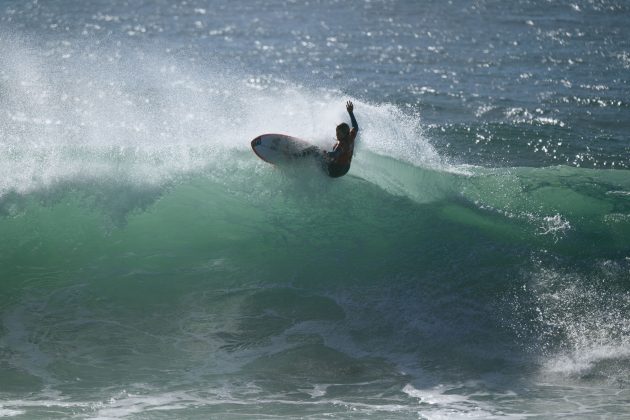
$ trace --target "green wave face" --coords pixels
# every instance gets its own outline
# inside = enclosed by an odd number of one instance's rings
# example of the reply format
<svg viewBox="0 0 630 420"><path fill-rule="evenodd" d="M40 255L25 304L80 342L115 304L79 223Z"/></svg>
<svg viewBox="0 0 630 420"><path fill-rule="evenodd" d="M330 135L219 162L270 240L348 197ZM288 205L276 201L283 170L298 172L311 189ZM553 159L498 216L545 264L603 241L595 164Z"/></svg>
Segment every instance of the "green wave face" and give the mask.
<svg viewBox="0 0 630 420"><path fill-rule="evenodd" d="M344 119L344 94L270 82L264 88L218 71L204 71L146 55L134 63L81 67L48 79L44 55L29 56L27 48L11 48L3 37L0 93L4 112L0 116L0 300L0 415L112 417L135 414L152 418L174 409L177 417L284 416L410 418L426 407L496 415L527 412L540 395L559 394L552 402L564 407L582 399L585 382L601 406L626 407L630 318L630 177L628 171L551 167L473 167L446 161L427 140L419 117L392 105L353 100L361 129L350 174L338 180L327 179L312 162L277 168L260 161L249 148L249 141L263 132L286 132L330 148L335 124ZM30 69L32 84L19 84L23 68ZM448 403L435 402L436 394Z"/></svg>

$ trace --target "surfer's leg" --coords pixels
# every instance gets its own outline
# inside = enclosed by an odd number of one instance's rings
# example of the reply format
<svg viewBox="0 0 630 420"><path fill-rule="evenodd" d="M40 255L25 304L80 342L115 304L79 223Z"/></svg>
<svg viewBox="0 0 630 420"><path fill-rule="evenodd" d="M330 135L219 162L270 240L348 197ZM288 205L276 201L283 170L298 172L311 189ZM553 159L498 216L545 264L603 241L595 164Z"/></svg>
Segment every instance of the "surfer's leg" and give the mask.
<svg viewBox="0 0 630 420"><path fill-rule="evenodd" d="M327 174L332 178L337 178L343 176L349 171L350 165L340 165L332 163L331 163L326 166Z"/></svg>

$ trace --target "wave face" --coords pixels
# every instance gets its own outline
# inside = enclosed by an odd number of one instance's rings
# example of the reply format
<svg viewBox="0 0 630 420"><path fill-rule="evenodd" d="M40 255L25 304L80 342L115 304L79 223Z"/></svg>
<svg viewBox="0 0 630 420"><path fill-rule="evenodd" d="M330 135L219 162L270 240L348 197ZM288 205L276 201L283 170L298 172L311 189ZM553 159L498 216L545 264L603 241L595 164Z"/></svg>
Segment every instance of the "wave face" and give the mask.
<svg viewBox="0 0 630 420"><path fill-rule="evenodd" d="M460 136L461 125L424 123L422 108L402 94L387 101L347 94L336 87L334 70L326 82L287 77L269 63L275 75L254 76L237 61L203 57L206 37L218 36L225 44L244 39L258 40L255 48L310 69L308 59L328 63L305 39L304 51L278 53L264 31L252 39L237 26L205 27L230 13L200 5L146 5L148 20L140 24L125 5L74 6L61 11L9 2L1 18L11 29L0 34L0 359L0 416L106 418L240 418L257 417L422 418L523 415L607 416L628 414L630 355L630 177L618 146L595 152L585 161L602 161L605 154L622 169L559 165L535 167L526 152L521 165L499 145L481 160L504 155L496 165L464 164L463 145L447 146L435 132ZM285 132L330 148L335 125L346 118L343 103L353 99L361 130L351 172L340 180L328 179L310 162L279 169L258 160L248 142L263 132ZM531 122L502 121L508 141L520 143ZM391 75L382 79L361 73L365 83L391 94ZM198 44L178 50L177 43L192 37ZM90 31L115 30L109 41ZM280 13L272 4L258 17ZM185 25L165 17L180 12ZM389 49L377 68L387 70ZM50 25L68 26L67 37ZM216 47L223 59L230 48ZM236 42L236 53L248 51Z"/></svg>

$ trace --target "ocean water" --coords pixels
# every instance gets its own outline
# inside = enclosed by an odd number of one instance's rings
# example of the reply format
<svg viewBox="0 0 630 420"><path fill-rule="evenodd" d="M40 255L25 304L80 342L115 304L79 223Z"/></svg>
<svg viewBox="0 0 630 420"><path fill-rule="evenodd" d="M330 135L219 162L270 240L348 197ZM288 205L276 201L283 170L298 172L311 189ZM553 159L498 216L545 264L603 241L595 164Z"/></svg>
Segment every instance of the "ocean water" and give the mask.
<svg viewBox="0 0 630 420"><path fill-rule="evenodd" d="M391 0L339 1L330 0L26 1L0 1L0 417L23 419L79 418L182 419L305 418L317 419L622 418L630 416L630 39L630 5L624 0L413 1ZM343 179L329 179L309 163L278 169L259 160L250 150L249 140L264 132L283 132L332 148L335 124L348 120L344 104L352 99L360 129L352 169Z"/></svg>

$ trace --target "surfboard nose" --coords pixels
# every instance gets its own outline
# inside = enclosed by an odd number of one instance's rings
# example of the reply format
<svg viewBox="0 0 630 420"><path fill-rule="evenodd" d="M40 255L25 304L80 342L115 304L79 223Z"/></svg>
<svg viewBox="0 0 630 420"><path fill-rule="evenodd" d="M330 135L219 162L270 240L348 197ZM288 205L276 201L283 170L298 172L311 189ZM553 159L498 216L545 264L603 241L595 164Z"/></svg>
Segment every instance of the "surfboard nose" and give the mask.
<svg viewBox="0 0 630 420"><path fill-rule="evenodd" d="M259 146L261 143L261 137L263 136L259 136L255 138L251 141L251 146L254 147Z"/></svg>

